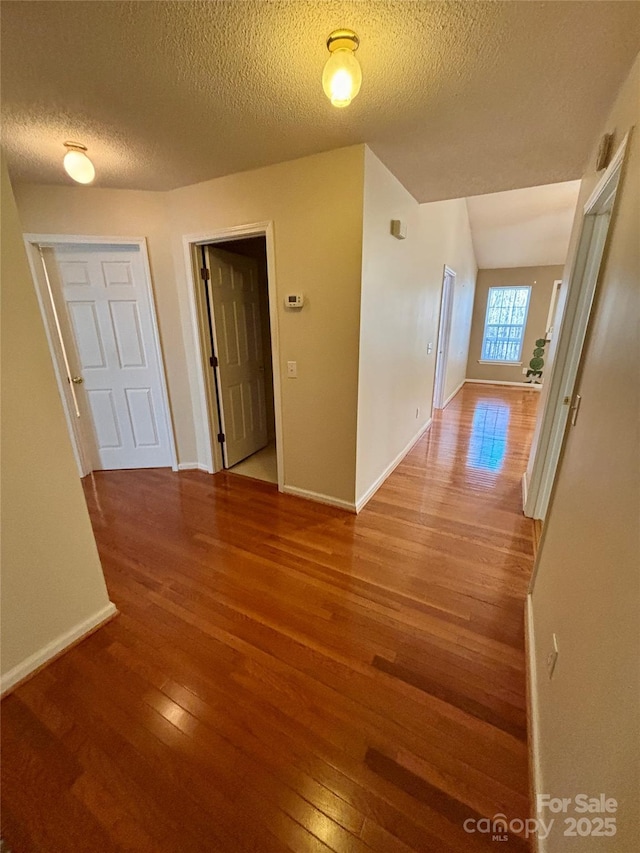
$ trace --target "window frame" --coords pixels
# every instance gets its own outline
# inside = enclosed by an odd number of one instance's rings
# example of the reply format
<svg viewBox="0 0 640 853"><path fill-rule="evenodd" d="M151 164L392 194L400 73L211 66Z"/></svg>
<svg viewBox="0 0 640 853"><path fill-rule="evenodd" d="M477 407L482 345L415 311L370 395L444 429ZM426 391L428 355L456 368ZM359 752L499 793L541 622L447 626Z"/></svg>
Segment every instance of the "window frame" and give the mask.
<svg viewBox="0 0 640 853"><path fill-rule="evenodd" d="M479 363L498 365L518 365L522 364L522 354L528 319L528 314L531 301L532 285L496 285L488 288L485 310L485 314L480 356ZM522 324L488 324L491 291L495 290L505 291L508 290L527 290L527 299L525 307L524 318ZM488 326L496 327L501 326L522 327L522 333L518 355L515 359L511 360L489 358L485 356L485 347L487 339L487 332Z"/></svg>

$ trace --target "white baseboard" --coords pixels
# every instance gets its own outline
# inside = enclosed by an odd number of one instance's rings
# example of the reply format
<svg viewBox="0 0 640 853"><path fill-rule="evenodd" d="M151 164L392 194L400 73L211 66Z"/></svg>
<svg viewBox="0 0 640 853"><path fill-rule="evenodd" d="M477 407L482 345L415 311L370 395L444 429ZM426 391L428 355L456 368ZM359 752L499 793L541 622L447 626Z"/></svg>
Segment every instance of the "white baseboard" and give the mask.
<svg viewBox="0 0 640 853"><path fill-rule="evenodd" d="M539 747L538 696L534 630L532 596L529 592L526 599L525 614L525 648L527 688L527 719L530 789L530 796L532 807L532 813L530 817L537 818L535 811L536 795L542 792L542 782ZM546 845L535 832L531 837L533 853L544 853Z"/></svg>
<svg viewBox="0 0 640 853"><path fill-rule="evenodd" d="M179 463L177 467L177 471L198 470L202 471L206 473L211 473L206 465L196 462L189 463Z"/></svg>
<svg viewBox="0 0 640 853"><path fill-rule="evenodd" d="M24 680L45 664L58 656L85 636L91 633L102 624L107 621L118 612L114 604L110 603L87 619L72 628L14 667L1 677L0 696L3 696L20 682Z"/></svg>
<svg viewBox="0 0 640 853"><path fill-rule="evenodd" d="M401 451L367 490L356 502L355 511L359 513L385 481L410 451L423 435L432 425L432 417L426 423Z"/></svg>
<svg viewBox="0 0 640 853"><path fill-rule="evenodd" d="M348 511L352 513L356 513L356 508L354 503L350 502L320 493L291 486L284 485L282 491L287 494L313 501L337 507Z"/></svg>
<svg viewBox="0 0 640 853"><path fill-rule="evenodd" d="M516 387L524 389L540 391L543 385L523 382L519 382L495 380L473 379L468 378L464 381L469 384L484 384Z"/></svg>
<svg viewBox="0 0 640 853"><path fill-rule="evenodd" d="M467 380L463 379L453 392L446 399L443 403L442 408L443 410L448 405L462 388Z"/></svg>

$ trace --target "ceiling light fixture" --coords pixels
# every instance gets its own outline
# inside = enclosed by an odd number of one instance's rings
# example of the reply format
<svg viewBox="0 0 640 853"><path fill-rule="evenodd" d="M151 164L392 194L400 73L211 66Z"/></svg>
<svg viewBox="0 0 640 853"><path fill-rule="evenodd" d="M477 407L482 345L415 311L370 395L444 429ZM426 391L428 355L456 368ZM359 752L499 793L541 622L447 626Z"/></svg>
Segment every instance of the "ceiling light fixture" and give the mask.
<svg viewBox="0 0 640 853"><path fill-rule="evenodd" d="M65 142L64 145L67 151L63 159L63 165L65 170L70 177L77 182L83 184L89 184L95 179L95 169L93 164L86 154L87 148L83 144L72 142Z"/></svg>
<svg viewBox="0 0 640 853"><path fill-rule="evenodd" d="M325 93L333 105L340 108L348 106L358 93L362 82L362 72L358 61L354 55L359 45L359 39L354 31L347 29L340 29L331 33L327 40L327 47L331 55L324 68L322 79L323 88Z"/></svg>

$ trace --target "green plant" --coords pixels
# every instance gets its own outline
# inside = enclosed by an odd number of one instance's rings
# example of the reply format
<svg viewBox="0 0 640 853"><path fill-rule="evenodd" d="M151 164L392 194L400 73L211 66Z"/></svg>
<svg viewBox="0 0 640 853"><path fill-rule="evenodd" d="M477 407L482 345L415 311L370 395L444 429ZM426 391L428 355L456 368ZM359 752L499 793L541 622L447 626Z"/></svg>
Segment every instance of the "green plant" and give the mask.
<svg viewBox="0 0 640 853"><path fill-rule="evenodd" d="M544 348L546 344L546 339L541 338L536 340L532 358L529 363L529 368L526 373L527 381L534 384L539 384L543 373L544 359Z"/></svg>

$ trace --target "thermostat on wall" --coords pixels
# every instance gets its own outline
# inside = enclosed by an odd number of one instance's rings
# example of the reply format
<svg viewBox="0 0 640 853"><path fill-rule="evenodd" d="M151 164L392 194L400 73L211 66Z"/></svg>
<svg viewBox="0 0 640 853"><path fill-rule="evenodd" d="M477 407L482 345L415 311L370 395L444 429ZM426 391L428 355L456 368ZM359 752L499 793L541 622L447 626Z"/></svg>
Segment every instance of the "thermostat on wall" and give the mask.
<svg viewBox="0 0 640 853"><path fill-rule="evenodd" d="M302 308L304 304L304 298L303 294L297 293L299 294L289 294L285 296L285 307L292 308Z"/></svg>

